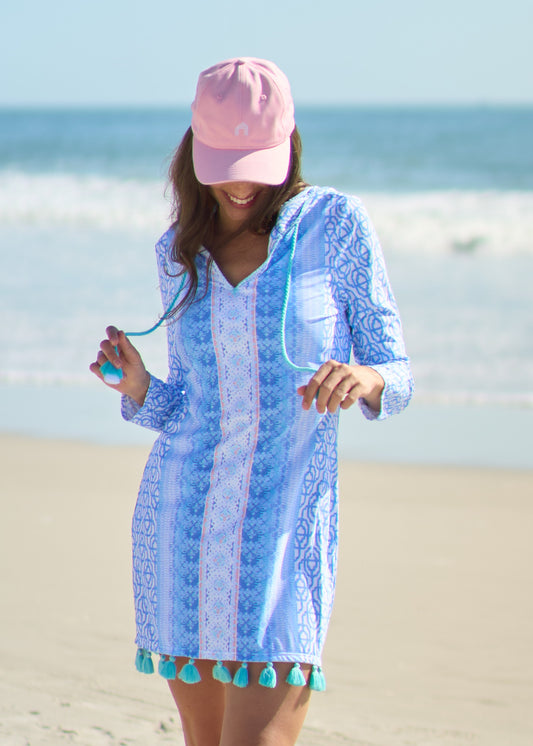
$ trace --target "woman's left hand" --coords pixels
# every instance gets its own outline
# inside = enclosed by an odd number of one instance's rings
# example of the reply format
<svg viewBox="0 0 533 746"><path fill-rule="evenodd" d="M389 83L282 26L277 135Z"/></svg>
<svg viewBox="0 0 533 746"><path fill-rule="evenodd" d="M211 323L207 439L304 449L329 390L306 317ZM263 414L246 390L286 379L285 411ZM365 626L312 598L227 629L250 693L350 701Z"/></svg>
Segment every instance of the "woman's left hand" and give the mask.
<svg viewBox="0 0 533 746"><path fill-rule="evenodd" d="M322 414L328 411L332 413L336 411L339 406L343 409L348 409L360 399L364 399L367 405L376 412L380 412L381 404L381 395L384 388L384 381L380 374L371 367L358 365L350 365L333 360L329 360L320 367L306 385L298 387L297 393L303 397L302 405L305 410L309 410L315 398L317 411Z"/></svg>

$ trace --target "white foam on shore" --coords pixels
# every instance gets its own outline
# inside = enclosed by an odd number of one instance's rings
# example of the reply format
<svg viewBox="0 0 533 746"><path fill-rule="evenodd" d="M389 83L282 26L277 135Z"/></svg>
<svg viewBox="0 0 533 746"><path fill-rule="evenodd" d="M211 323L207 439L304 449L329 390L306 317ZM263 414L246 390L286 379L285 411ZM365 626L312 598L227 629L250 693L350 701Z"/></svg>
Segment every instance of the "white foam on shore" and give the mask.
<svg viewBox="0 0 533 746"><path fill-rule="evenodd" d="M85 227L108 230L112 229L127 230L149 229L155 234L168 223L170 205L164 196L164 183L159 181L123 180L107 177L64 174L32 174L0 171L0 225L15 226L22 224L39 227L60 226Z"/></svg>
<svg viewBox="0 0 533 746"><path fill-rule="evenodd" d="M533 254L533 192L481 191L441 191L433 192L398 194L373 193L362 196L376 228L382 244L390 251L431 254L449 254L500 255Z"/></svg>
<svg viewBox="0 0 533 746"><path fill-rule="evenodd" d="M435 254L463 253L485 255L533 254L533 191L435 191L412 193L370 193L361 195L375 224L382 243L388 252ZM165 183L155 180L130 180L96 176L64 174L33 174L11 171L0 171L0 226L34 226L43 227L64 226L123 231L145 229L158 236L169 222L170 204L164 195Z"/></svg>

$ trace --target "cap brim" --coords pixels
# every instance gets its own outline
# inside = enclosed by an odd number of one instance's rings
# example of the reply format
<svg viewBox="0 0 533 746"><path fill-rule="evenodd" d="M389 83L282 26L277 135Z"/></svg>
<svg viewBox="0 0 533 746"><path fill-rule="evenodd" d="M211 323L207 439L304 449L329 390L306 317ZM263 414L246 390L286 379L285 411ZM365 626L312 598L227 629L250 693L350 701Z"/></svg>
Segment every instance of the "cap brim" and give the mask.
<svg viewBox="0 0 533 746"><path fill-rule="evenodd" d="M254 150L242 150L214 149L200 142L197 138L193 137L193 161L195 173L199 182L206 185L236 181L241 181L272 185L278 185L284 182L288 173L290 161L290 138L276 147Z"/></svg>

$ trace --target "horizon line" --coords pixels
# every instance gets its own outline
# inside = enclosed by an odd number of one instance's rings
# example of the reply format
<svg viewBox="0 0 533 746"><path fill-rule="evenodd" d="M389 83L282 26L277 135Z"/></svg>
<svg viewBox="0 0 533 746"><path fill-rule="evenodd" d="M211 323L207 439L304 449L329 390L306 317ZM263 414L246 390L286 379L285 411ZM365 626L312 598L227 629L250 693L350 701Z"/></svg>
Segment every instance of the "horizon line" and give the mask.
<svg viewBox="0 0 533 746"><path fill-rule="evenodd" d="M346 109L369 108L404 108L408 109L427 108L533 108L533 100L460 100L424 100L396 101L392 100L330 101L314 102L307 100L295 101L295 109L332 109L341 108ZM34 101L18 102L0 101L0 111L13 110L33 110L37 109L66 110L100 110L104 109L123 110L141 109L146 110L182 110L190 108L190 102L117 102L93 101L79 102L56 101L40 102Z"/></svg>

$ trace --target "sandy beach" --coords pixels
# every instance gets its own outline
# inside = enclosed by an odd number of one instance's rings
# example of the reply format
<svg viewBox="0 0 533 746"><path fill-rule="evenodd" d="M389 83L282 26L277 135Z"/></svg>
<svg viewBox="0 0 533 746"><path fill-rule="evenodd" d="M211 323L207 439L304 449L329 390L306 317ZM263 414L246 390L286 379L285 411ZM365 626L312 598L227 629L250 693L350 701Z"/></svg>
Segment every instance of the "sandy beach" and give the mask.
<svg viewBox="0 0 533 746"><path fill-rule="evenodd" d="M305 746L353 744L360 746L530 746L533 741L533 541L533 471L358 464L346 462L341 466L341 545L337 597L324 660L328 691L313 697L310 713L298 744ZM0 743L4 746L79 744L85 746L183 744L179 722L164 682L157 676L146 677L134 671L134 628L130 583L129 522L148 448L92 445L4 435L0 437L2 466L1 574Z"/></svg>

